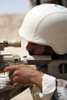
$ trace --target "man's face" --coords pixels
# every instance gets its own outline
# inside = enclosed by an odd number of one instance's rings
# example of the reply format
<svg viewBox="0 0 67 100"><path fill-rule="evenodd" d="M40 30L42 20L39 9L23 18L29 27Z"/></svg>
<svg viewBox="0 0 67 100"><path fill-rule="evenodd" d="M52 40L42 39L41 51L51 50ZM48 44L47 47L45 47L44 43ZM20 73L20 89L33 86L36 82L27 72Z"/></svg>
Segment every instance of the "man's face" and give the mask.
<svg viewBox="0 0 67 100"><path fill-rule="evenodd" d="M41 55L44 51L45 46L43 45L39 45L34 43L28 42L27 46L26 47L26 48L30 55Z"/></svg>
<svg viewBox="0 0 67 100"><path fill-rule="evenodd" d="M26 47L26 48L30 55L52 55L54 53L52 49L50 47L43 45L36 44L34 43L28 42L27 46Z"/></svg>

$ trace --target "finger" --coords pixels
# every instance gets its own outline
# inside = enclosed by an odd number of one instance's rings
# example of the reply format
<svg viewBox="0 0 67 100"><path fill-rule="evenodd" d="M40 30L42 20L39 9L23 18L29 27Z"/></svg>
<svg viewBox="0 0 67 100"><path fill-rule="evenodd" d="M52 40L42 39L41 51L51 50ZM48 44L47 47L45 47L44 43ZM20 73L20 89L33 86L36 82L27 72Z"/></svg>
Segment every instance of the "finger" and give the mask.
<svg viewBox="0 0 67 100"><path fill-rule="evenodd" d="M21 82L23 83L19 82L21 83L16 82L12 84L14 85L12 86L17 87L24 86L28 86L28 84Z"/></svg>
<svg viewBox="0 0 67 100"><path fill-rule="evenodd" d="M14 85L12 86L16 87L27 86L27 85L16 82L12 84Z"/></svg>
<svg viewBox="0 0 67 100"><path fill-rule="evenodd" d="M19 87L18 83L14 83L13 86L15 87Z"/></svg>
<svg viewBox="0 0 67 100"><path fill-rule="evenodd" d="M14 83L18 82L18 77L17 76L13 78L12 81Z"/></svg>
<svg viewBox="0 0 67 100"><path fill-rule="evenodd" d="M16 76L18 81L19 80L18 76L20 75L17 73L19 71L13 71L15 72L10 72L11 74L9 76L12 83L14 83L14 81L13 81Z"/></svg>
<svg viewBox="0 0 67 100"><path fill-rule="evenodd" d="M10 72L9 77L12 79L17 76L19 76L19 74L18 70L14 70L16 71Z"/></svg>
<svg viewBox="0 0 67 100"><path fill-rule="evenodd" d="M10 66L5 68L4 71L5 72L9 72L7 71L11 72L18 68L18 65L14 66Z"/></svg>

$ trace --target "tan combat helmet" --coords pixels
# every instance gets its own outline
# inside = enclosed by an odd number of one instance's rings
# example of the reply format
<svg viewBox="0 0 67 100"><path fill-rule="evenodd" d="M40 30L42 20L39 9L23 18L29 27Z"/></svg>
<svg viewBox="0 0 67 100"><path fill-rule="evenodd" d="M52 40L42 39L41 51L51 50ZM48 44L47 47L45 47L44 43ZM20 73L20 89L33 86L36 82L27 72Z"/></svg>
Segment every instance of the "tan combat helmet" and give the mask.
<svg viewBox="0 0 67 100"><path fill-rule="evenodd" d="M44 5L40 5L35 7L28 12L20 29L19 28L19 32L20 36L29 41L35 43L45 45L47 45L53 48L54 51L58 54L63 54L67 53L67 8L65 8L65 7L54 4L42 4Z"/></svg>

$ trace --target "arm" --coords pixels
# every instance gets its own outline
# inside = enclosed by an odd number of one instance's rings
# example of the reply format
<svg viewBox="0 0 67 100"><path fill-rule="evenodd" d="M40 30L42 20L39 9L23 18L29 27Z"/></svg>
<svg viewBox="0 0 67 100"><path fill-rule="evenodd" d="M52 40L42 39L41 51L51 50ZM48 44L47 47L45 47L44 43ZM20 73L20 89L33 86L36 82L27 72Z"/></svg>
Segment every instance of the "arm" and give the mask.
<svg viewBox="0 0 67 100"><path fill-rule="evenodd" d="M26 65L22 64L20 65L10 66L5 68L4 71L5 72L9 71L11 73L10 78L14 86L18 87L21 86L25 86L31 84L36 84L41 91L42 87L42 79L43 73L32 68Z"/></svg>
<svg viewBox="0 0 67 100"><path fill-rule="evenodd" d="M7 71L11 72L10 78L12 82L15 87L24 86L32 84L38 85L36 86L43 92L40 93L40 97L44 100L45 97L45 100L50 100L56 88L56 78L53 77L49 75L45 74L43 74L43 73L32 68L26 65L22 64L20 65L10 66L4 69L4 72L8 72Z"/></svg>

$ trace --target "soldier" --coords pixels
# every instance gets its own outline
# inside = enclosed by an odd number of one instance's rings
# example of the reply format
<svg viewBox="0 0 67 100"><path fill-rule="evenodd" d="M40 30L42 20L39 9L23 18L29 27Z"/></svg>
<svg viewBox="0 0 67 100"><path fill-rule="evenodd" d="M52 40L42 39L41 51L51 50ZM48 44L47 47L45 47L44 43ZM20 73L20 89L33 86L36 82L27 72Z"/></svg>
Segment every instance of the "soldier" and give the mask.
<svg viewBox="0 0 67 100"><path fill-rule="evenodd" d="M35 55L52 55L52 56L57 58L61 56L62 56L64 60L64 58L67 54L67 22L67 8L54 4L45 4L35 7L29 11L25 18L23 23L19 31L20 36L27 40L28 40L28 44L26 48L30 54ZM12 72L12 75L11 73L10 78L12 82L15 87L24 86L26 86L30 84L35 84L40 90L41 91L40 96L43 100L67 100L67 96L66 93L67 89L65 88L61 88L58 94L56 96L55 93L56 87L58 87L57 84L58 81L57 80L55 77L48 75L40 71L38 71L26 65L22 64L20 65L10 66L5 68L4 71L5 72L10 71L8 72ZM66 84L65 86L67 87L67 80L66 82L65 80ZM47 54L46 51L46 47L47 49ZM62 84L62 81L61 82Z"/></svg>

